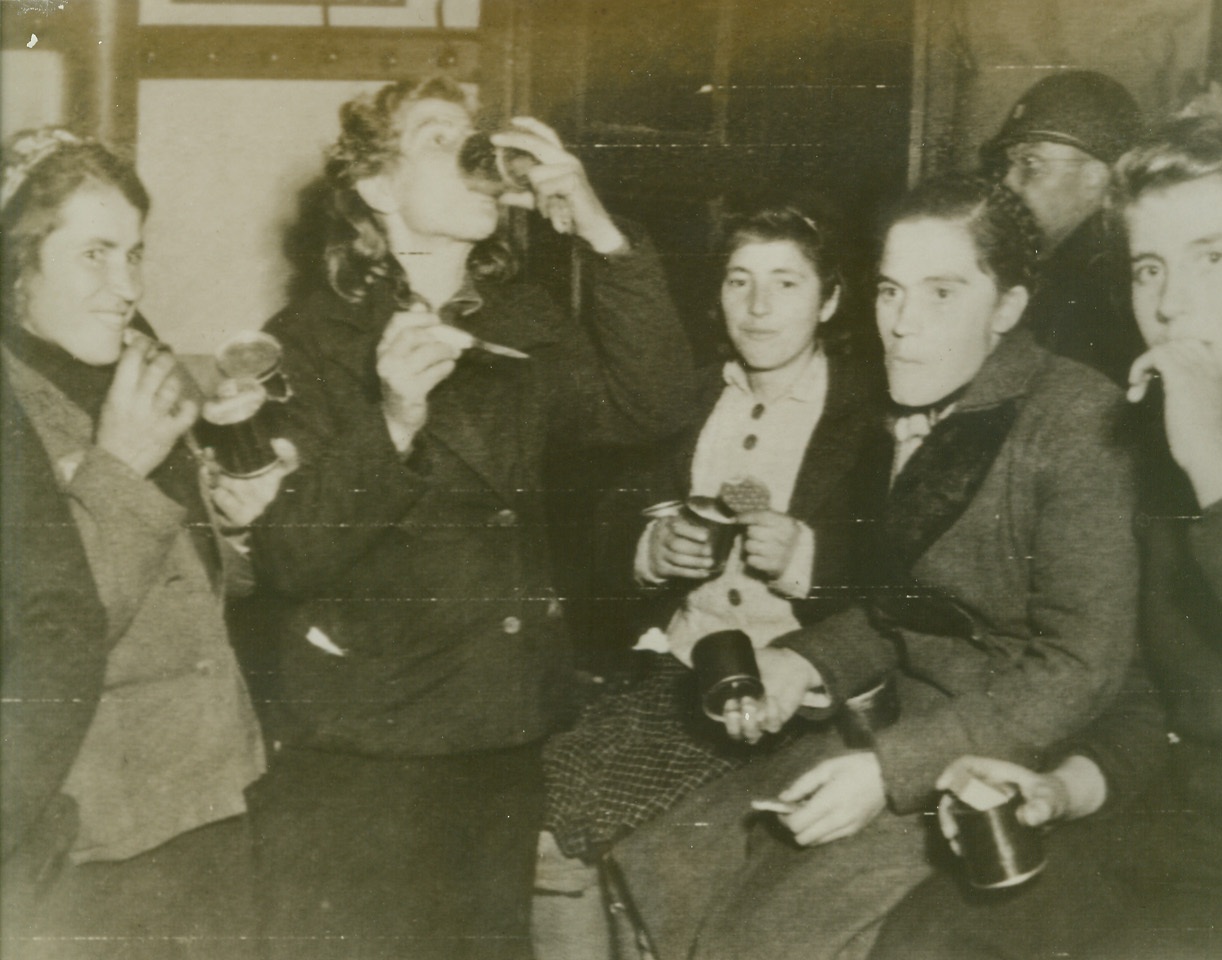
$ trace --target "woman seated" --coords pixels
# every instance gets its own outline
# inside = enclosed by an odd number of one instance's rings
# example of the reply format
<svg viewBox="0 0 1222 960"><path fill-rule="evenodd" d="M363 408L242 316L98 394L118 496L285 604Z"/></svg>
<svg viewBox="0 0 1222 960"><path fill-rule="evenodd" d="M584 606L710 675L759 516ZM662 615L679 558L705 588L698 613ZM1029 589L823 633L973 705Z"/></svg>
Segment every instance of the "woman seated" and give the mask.
<svg viewBox="0 0 1222 960"><path fill-rule="evenodd" d="M636 513L614 562L658 597L655 652L640 652L642 674L626 689L609 691L589 705L573 730L552 739L545 753L548 797L539 886L553 890L560 854L592 862L624 833L669 807L691 790L740 764L746 752L701 712L690 665L692 648L703 636L739 629L759 648L840 606L854 574L853 549L861 537L859 521L873 474L876 488L885 489L887 437L881 427L882 382L834 318L844 296L836 240L825 223L796 202L763 203L728 218L723 228L720 306L733 358L706 372L703 388L704 422L667 451L631 495L637 506L696 497L727 501L740 530L727 558L715 558L709 530L689 517L669 515L646 522ZM593 927L606 926L596 903ZM563 874L583 877L571 863ZM594 887L588 872L582 885Z"/></svg>
<svg viewBox="0 0 1222 960"><path fill-rule="evenodd" d="M863 956L883 914L929 873L926 826L942 770L960 754L984 753L1028 764L1096 717L1115 696L1133 652L1136 567L1130 524L1132 481L1128 455L1113 435L1123 398L1102 376L1039 349L1020 325L1033 280L1033 231L1011 194L974 180L926 184L903 201L888 221L875 305L895 412L892 483L879 528L879 587L868 602L786 635L758 653L767 697L726 722L750 742L780 730L813 691L824 691L835 706L892 673L900 696L899 719L864 749L848 747L833 731L813 729L700 790L620 843L615 853L661 958L813 958ZM772 812L751 813L753 799Z"/></svg>
<svg viewBox="0 0 1222 960"><path fill-rule="evenodd" d="M250 481L217 477L204 497L200 458L188 435L199 411L198 392L140 315L142 232L150 201L132 166L96 143L81 141L62 129L21 133L6 144L3 156L3 647L4 943L23 957L242 958L253 945L251 859L244 790L263 770L262 738L225 629L221 583L245 561L216 531L248 524L277 492L282 466Z"/></svg>
<svg viewBox="0 0 1222 960"><path fill-rule="evenodd" d="M1132 258L1132 305L1148 350L1132 366L1132 398L1144 414L1141 468L1142 522L1137 529L1143 564L1141 603L1143 650L1166 707L1166 717L1148 707L1150 686L1122 695L1107 714L1062 751L1065 759L1039 772L989 757L961 758L943 776L949 782L964 768L982 779L1015 786L1025 798L1016 815L1029 825L1057 824L1047 841L1048 863L1039 880L1003 897L970 896L944 872L922 883L889 917L871 955L872 960L980 960L993 957L1190 958L1217 957L1222 917L1222 715L1218 693L1222 686L1222 233L1222 117L1205 109L1200 116L1178 118L1120 159L1114 175L1113 208L1125 226Z"/></svg>

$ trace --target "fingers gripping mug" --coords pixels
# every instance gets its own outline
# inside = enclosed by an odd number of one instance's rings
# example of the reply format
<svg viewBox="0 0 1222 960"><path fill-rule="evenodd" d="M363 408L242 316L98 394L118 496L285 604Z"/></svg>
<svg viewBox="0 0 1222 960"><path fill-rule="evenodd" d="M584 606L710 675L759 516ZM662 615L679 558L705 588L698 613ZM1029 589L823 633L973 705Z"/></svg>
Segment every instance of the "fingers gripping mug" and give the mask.
<svg viewBox="0 0 1222 960"><path fill-rule="evenodd" d="M1041 831L1020 822L1016 813L1025 800L1014 786L996 789L975 781L980 786L967 801L955 793L947 793L943 802L947 803L956 826L958 851L964 862L968 881L974 887L984 889L1002 889L1022 884L1039 874L1046 864Z"/></svg>

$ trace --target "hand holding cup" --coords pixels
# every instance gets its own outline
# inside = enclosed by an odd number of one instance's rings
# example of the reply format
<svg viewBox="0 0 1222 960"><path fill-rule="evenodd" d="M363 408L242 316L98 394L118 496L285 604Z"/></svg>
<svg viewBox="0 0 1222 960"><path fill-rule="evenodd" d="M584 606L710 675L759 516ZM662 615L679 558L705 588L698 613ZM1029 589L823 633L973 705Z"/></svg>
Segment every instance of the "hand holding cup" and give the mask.
<svg viewBox="0 0 1222 960"><path fill-rule="evenodd" d="M581 161L564 147L554 130L533 117L514 117L509 128L492 135L493 145L532 155L540 162L524 171L530 182L531 191L507 192L500 199L505 204L536 209L551 222L557 232L580 236L598 253L610 253L623 246L626 241L594 191Z"/></svg>
<svg viewBox="0 0 1222 960"><path fill-rule="evenodd" d="M670 579L674 578L700 580L706 579L713 573L714 561L710 530L682 513L658 518L650 534L649 550L650 566L653 573L660 578Z"/></svg>
<svg viewBox="0 0 1222 960"><path fill-rule="evenodd" d="M971 885L982 888L1002 888L1017 885L1037 874L1045 864L1041 835L1035 828L1067 815L1070 799L1063 783L1057 777L1039 774L1019 765L992 758L963 757L953 762L939 778L936 786L945 793L938 807L939 825L955 853L963 859Z"/></svg>
<svg viewBox="0 0 1222 960"><path fill-rule="evenodd" d="M196 420L200 407L195 388L169 349L151 338L129 329L115 374L100 413L95 442L99 447L126 464L141 477L146 477L164 461L178 441Z"/></svg>
<svg viewBox="0 0 1222 960"><path fill-rule="evenodd" d="M238 530L248 527L262 514L275 498L285 477L294 472L299 467L299 457L295 445L285 438L273 438L270 442L277 458L272 468L252 477L234 477L223 472L210 455L205 462L205 474L212 502L224 526Z"/></svg>
<svg viewBox="0 0 1222 960"><path fill-rule="evenodd" d="M376 368L383 387L383 408L387 420L400 427L411 436L422 426L427 416L427 395L442 381L452 373L462 352L461 348L434 335L433 331L441 324L440 317L418 304L408 311L396 313L388 325L376 349Z"/></svg>
<svg viewBox="0 0 1222 960"><path fill-rule="evenodd" d="M764 647L755 651L755 659L765 695L759 699L747 697L740 700L731 700L725 703L722 720L731 739L752 743L758 742L765 733L777 733L801 707L808 692L821 686L823 681L814 666L798 653L784 647Z"/></svg>
<svg viewBox="0 0 1222 960"><path fill-rule="evenodd" d="M780 578L790 566L800 541L801 525L794 517L771 510L759 510L738 514L738 522L744 527L743 552L745 565L771 581Z"/></svg>

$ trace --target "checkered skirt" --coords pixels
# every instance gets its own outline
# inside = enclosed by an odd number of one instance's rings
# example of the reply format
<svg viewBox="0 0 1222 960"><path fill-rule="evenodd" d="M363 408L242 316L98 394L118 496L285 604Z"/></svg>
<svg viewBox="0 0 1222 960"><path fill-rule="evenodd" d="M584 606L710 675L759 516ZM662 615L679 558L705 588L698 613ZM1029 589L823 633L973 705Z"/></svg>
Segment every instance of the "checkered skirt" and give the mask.
<svg viewBox="0 0 1222 960"><path fill-rule="evenodd" d="M627 832L665 810L698 787L743 764L752 749L728 740L721 725L705 718L699 709L693 672L670 655L639 653L646 660L641 678L625 687L606 690L586 706L572 730L553 737L544 752L547 805L545 824L567 856L593 860Z"/></svg>

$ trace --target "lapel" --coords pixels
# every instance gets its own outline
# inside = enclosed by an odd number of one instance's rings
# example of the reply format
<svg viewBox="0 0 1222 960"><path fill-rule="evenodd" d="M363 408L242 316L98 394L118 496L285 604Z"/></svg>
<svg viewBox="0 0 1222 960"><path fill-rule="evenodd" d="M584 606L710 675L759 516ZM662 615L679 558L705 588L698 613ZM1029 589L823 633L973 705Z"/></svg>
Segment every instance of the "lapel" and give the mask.
<svg viewBox="0 0 1222 960"><path fill-rule="evenodd" d="M527 382L539 361L504 358L473 349L464 352L453 373L428 394L428 418L419 435L430 444L443 448L507 501L515 499L519 484L520 436L524 429L538 429L538 424L528 424L523 407ZM338 300L332 316L352 329L355 336L342 338L332 359L360 383L363 395L375 409L380 403L381 391L376 372L376 346L398 307L393 282L381 280L373 284L364 303L351 304ZM508 346L544 342L546 336L529 337L516 320L521 310L498 325L493 313L514 313L513 295L498 285L489 290L479 289L485 305L462 319L462 327L493 341L495 327L500 333L514 329L523 335L515 341L495 340Z"/></svg>
<svg viewBox="0 0 1222 960"><path fill-rule="evenodd" d="M529 285L476 282L481 306L454 319L454 325L488 341L523 350L531 355L529 360L501 357L474 348L464 352L452 374L429 394L429 416L422 434L450 452L508 502L529 479L522 474L533 441L545 433L543 400L532 393L539 380L539 366L548 347L558 341L558 330L542 321L551 306L540 301L544 295ZM395 310L393 302L383 307L382 329Z"/></svg>
<svg viewBox="0 0 1222 960"><path fill-rule="evenodd" d="M824 410L803 455L788 513L809 523L825 513L843 512L843 505L833 502L845 493L845 478L864 455L857 433L877 428L879 444L868 444L871 451L880 446L889 447L886 431L882 429L877 390L871 388L869 371L860 361L848 356L832 354L828 364L828 387ZM705 411L698 423L679 440L668 477L669 490L655 492L656 499L683 499L690 491L692 462L700 433L725 387L721 366L707 370L701 383L697 409Z"/></svg>
<svg viewBox="0 0 1222 960"><path fill-rule="evenodd" d="M1030 381L1046 362L1047 354L1036 346L1025 331L1016 331L1008 335L989 358L952 414L937 424L895 480L885 509L880 556L886 557L894 574L907 579L915 562L959 519L981 487L1014 423Z"/></svg>
<svg viewBox="0 0 1222 960"><path fill-rule="evenodd" d="M523 409L525 366L537 362L498 357L472 350L464 354L453 373L429 395L429 415L422 433L430 440L446 448L506 500L514 501L519 487L520 434L525 429L538 429Z"/></svg>
<svg viewBox="0 0 1222 960"><path fill-rule="evenodd" d="M829 358L828 371L829 381L824 410L803 456L788 513L809 523L822 516L843 513L844 505L833 502L846 495L845 479L863 456L863 446L858 441L861 431L879 427L879 412L875 392L870 389L866 370L861 363L834 353Z"/></svg>

